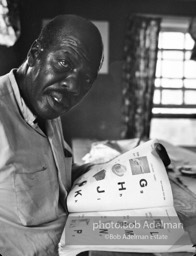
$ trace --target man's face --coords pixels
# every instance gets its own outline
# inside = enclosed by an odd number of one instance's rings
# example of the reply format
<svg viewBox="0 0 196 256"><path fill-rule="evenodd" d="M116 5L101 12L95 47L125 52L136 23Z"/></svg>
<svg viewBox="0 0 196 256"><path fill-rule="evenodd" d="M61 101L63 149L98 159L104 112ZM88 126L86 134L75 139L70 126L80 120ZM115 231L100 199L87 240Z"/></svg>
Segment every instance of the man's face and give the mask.
<svg viewBox="0 0 196 256"><path fill-rule="evenodd" d="M68 111L73 107L87 94L96 78L100 61L100 59L87 52L81 43L70 37L60 43L57 43L56 46L42 52L40 52L39 57L35 57L35 63L30 69L30 76L28 76L28 82L25 91L26 99L34 114L44 119L52 119L62 115Z"/></svg>

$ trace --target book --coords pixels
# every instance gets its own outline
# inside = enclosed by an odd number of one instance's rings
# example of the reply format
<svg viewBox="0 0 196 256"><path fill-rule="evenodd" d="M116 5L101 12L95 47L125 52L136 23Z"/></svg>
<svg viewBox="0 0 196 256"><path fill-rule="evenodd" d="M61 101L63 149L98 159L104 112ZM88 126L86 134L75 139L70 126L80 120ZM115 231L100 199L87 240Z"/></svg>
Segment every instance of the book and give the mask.
<svg viewBox="0 0 196 256"><path fill-rule="evenodd" d="M67 206L69 214L66 223L63 242L60 247L59 255L77 255L79 252L91 250L130 252L161 252L176 251L190 243L187 238L182 224L179 219L174 207L172 191L167 172L162 160L155 149L159 141L155 139L143 143L136 147L124 153L118 155L108 162L92 165L89 171L84 174L75 181L71 190L67 198Z"/></svg>

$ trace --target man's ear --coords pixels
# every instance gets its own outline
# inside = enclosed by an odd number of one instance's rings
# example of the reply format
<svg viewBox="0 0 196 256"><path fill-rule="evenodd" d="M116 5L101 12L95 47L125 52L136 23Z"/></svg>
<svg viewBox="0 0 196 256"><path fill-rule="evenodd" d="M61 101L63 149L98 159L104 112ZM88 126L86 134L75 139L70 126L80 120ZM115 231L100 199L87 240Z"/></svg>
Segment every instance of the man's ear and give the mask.
<svg viewBox="0 0 196 256"><path fill-rule="evenodd" d="M33 65L34 67L34 65L37 59L38 60L40 56L40 55L43 50L39 41L37 40L35 40L31 46L29 50L27 55L27 59L28 65L32 67Z"/></svg>

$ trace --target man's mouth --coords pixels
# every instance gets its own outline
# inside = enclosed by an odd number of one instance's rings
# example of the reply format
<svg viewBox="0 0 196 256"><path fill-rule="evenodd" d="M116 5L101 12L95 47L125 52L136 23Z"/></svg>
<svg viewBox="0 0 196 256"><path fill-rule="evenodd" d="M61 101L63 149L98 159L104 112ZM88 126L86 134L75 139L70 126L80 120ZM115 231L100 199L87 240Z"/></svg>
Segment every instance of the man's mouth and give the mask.
<svg viewBox="0 0 196 256"><path fill-rule="evenodd" d="M55 91L53 91L48 95L47 99L48 97L48 102L52 109L53 109L58 112L60 112L64 111L68 109L68 104L66 104L66 101L64 96L63 93Z"/></svg>
<svg viewBox="0 0 196 256"><path fill-rule="evenodd" d="M51 96L55 102L56 101L58 103L62 103L63 99L63 95L61 93L57 92L53 92L52 91Z"/></svg>
<svg viewBox="0 0 196 256"><path fill-rule="evenodd" d="M65 90L55 89L50 88L50 90L47 90L45 93L46 98L49 105L51 109L55 112L59 114L61 114L68 111L79 102L79 100L74 94L69 92Z"/></svg>

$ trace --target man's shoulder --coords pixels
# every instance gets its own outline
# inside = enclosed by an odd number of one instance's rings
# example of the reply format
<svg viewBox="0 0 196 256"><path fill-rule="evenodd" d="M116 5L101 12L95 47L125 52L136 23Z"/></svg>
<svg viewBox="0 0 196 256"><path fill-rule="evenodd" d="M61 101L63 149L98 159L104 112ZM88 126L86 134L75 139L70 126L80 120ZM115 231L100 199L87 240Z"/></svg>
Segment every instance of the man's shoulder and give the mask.
<svg viewBox="0 0 196 256"><path fill-rule="evenodd" d="M9 73L7 74L6 74L2 76L0 76L0 97L2 97L13 92L12 90L10 78L9 79L10 73Z"/></svg>

